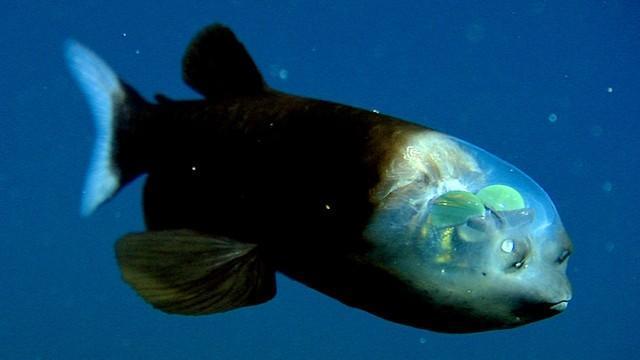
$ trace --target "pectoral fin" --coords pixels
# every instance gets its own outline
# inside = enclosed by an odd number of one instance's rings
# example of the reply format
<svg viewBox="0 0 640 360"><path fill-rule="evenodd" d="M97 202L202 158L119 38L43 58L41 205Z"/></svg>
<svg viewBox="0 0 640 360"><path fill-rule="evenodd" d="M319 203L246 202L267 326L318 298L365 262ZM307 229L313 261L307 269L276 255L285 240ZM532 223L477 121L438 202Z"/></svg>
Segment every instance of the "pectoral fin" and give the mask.
<svg viewBox="0 0 640 360"><path fill-rule="evenodd" d="M259 253L257 245L244 243L221 237L212 237L187 230L175 230L129 234L120 239L116 245L116 255L124 280L132 286L140 296L157 308L166 312L189 315L199 315L227 311L240 307L258 304L270 300L275 294L275 271L271 269Z"/></svg>

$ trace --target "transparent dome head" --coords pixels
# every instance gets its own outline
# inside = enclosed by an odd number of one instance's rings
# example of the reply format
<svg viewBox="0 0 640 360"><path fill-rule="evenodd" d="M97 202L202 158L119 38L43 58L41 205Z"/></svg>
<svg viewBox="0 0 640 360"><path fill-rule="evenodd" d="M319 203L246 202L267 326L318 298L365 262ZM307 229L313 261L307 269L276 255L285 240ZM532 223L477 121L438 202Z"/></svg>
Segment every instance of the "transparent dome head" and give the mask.
<svg viewBox="0 0 640 360"><path fill-rule="evenodd" d="M552 231L555 226L560 226L560 220L555 206L546 192L533 179L511 164L478 147L467 142L451 136L447 136L450 140L455 142L463 151L475 160L479 172L470 172L460 178L460 183L464 185L464 190L474 195L484 206L486 211L480 216L494 215L499 219L507 223L516 222L511 225L525 226L532 236L545 231ZM438 208L437 197L431 200L431 211ZM438 195L446 197L446 192Z"/></svg>
<svg viewBox="0 0 640 360"><path fill-rule="evenodd" d="M489 221L493 219L501 222L501 227L525 228L529 235L537 237L542 232L548 232L562 226L555 206L545 191L532 179L516 167L478 147L455 137L432 131L415 137L405 146L404 151L386 172L387 176L378 190L379 210L370 228L381 234L399 231L404 233L403 239L409 234L423 236L427 231L464 225L481 226L483 220ZM385 240L396 242L398 234L388 234L394 238Z"/></svg>
<svg viewBox="0 0 640 360"><path fill-rule="evenodd" d="M519 323L535 320L535 316L515 315L524 304L550 304L570 298L570 287L565 275L566 259L571 251L571 243L565 232L555 207L548 195L535 181L514 166L482 149L452 136L431 131L418 134L408 141L387 168L382 181L373 194L379 205L364 235L372 245L369 257L373 262L410 286L421 289L425 295L425 301L448 307L451 315L459 316L459 321L493 321L493 326L514 326Z"/></svg>

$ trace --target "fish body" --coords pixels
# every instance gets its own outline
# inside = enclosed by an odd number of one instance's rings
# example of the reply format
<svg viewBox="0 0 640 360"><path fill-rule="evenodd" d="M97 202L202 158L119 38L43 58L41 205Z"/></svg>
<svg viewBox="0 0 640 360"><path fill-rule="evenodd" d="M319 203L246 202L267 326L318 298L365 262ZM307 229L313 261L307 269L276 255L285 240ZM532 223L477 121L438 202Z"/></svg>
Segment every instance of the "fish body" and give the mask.
<svg viewBox="0 0 640 360"><path fill-rule="evenodd" d="M266 302L276 294L275 272L279 271L346 304L402 324L444 332L472 332L514 327L554 315L564 309L572 295L565 271L572 245L549 198L535 182L511 165L466 142L425 127L373 111L283 93L268 87L247 51L228 28L214 24L204 29L191 43L183 60L183 77L189 85L204 96L202 100L177 101L158 94L153 102L147 101L121 79L94 53L74 41L67 45L67 57L73 73L89 101L96 122L97 140L84 192L82 211L87 215L116 194L118 190L142 174L147 174L144 190L144 214L147 232L126 235L116 243L116 255L125 280L147 301L164 312L193 315L209 314Z"/></svg>

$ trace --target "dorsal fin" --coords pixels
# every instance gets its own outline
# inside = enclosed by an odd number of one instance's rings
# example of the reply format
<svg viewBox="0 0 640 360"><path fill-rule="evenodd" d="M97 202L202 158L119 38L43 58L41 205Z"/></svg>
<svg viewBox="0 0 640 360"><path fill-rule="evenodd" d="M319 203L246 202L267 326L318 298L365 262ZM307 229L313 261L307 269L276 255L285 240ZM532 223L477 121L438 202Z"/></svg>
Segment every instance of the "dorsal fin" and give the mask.
<svg viewBox="0 0 640 360"><path fill-rule="evenodd" d="M228 97L260 94L265 88L265 83L259 71L242 43L240 43L229 28L219 24L214 24L203 29L191 42L183 58L183 79L191 87L208 98Z"/></svg>

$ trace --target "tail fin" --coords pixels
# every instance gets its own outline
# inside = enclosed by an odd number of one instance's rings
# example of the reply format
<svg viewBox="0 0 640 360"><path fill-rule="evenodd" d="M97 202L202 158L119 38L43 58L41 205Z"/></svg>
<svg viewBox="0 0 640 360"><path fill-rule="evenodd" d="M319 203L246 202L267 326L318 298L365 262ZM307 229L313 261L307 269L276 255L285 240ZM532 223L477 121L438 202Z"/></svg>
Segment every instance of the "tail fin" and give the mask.
<svg viewBox="0 0 640 360"><path fill-rule="evenodd" d="M67 62L73 76L78 83L88 102L93 116L96 130L96 140L82 196L81 213L85 216L89 215L103 203L113 197L121 187L143 172L137 156L125 152L135 149L136 134L133 132L139 130L144 111L149 104L129 86L121 81L105 62L89 49L71 39L66 43L65 52Z"/></svg>

